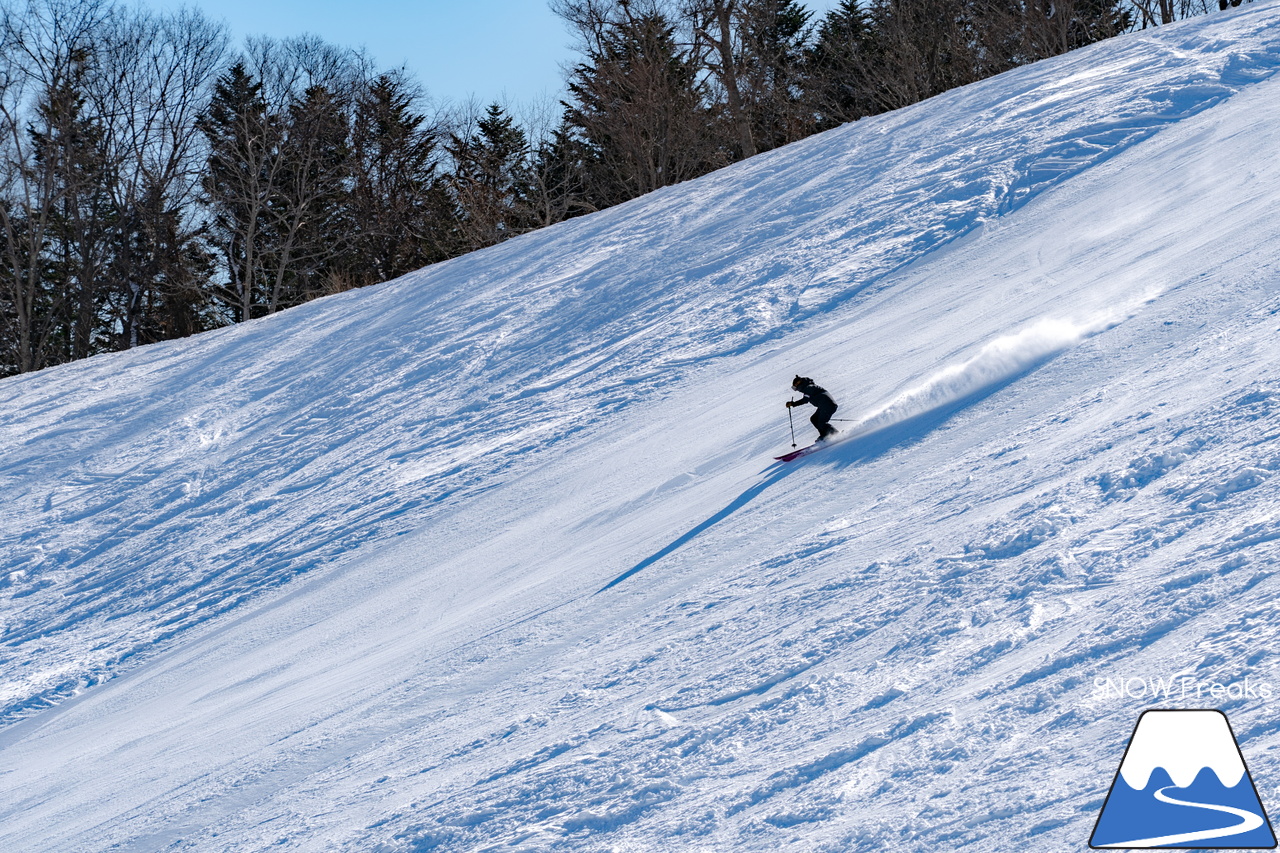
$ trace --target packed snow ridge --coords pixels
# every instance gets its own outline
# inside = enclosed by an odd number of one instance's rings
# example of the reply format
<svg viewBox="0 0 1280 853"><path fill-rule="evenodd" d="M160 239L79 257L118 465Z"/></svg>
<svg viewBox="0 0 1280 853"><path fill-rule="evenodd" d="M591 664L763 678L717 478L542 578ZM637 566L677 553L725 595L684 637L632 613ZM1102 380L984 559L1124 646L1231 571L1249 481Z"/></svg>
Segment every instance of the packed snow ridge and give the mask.
<svg viewBox="0 0 1280 853"><path fill-rule="evenodd" d="M674 188L359 292L328 298L258 322L0 381L0 849L21 851L830 850L1060 850L1084 847L1139 713L1150 707L1218 708L1227 714L1265 806L1280 802L1280 578L1280 378L1280 77L1280 7L1274 0L1120 38L830 132ZM772 462L792 441L784 403L794 374L812 376L839 400L843 439L793 465Z"/></svg>

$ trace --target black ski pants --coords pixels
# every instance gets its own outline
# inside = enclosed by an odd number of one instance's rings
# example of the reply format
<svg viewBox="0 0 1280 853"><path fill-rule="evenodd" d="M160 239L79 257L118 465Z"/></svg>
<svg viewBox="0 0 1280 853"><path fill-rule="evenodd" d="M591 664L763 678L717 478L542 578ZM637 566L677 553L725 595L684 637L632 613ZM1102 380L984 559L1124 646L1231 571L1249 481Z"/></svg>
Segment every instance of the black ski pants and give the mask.
<svg viewBox="0 0 1280 853"><path fill-rule="evenodd" d="M815 413L811 416L810 420L814 427L818 430L820 439L836 431L830 425L830 420L838 409L838 405L833 402L832 403L823 405L818 405Z"/></svg>

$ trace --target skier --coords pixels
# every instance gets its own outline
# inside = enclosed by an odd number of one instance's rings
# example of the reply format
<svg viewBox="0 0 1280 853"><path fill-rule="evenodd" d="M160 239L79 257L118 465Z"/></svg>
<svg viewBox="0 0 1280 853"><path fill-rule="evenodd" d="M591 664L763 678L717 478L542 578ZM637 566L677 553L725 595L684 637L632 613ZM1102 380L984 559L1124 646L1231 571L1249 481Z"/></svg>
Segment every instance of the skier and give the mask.
<svg viewBox="0 0 1280 853"><path fill-rule="evenodd" d="M814 405L817 410L810 418L811 422L819 432L818 442L824 441L838 432L829 423L838 406L826 391L814 383L812 379L798 375L793 379L792 386L793 390L804 395L802 400L791 400L786 403L787 408L807 404Z"/></svg>

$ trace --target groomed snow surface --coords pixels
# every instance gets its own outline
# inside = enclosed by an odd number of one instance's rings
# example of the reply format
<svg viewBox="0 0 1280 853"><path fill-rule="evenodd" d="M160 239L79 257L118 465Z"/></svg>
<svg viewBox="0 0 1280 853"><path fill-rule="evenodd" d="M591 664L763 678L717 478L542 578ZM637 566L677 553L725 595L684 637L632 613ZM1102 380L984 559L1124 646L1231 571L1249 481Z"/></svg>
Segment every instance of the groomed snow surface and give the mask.
<svg viewBox="0 0 1280 853"><path fill-rule="evenodd" d="M1280 4L1258 1L1228 12L1120 38L830 132L675 188L366 290L328 298L256 323L0 381L0 849L8 851L772 851L1083 850L1138 715L1148 707L1219 708L1227 713L1265 806L1280 809L1280 375ZM771 462L791 445L784 403L793 374L812 376L841 402L843 440L790 466ZM797 409L800 441L814 433Z"/></svg>

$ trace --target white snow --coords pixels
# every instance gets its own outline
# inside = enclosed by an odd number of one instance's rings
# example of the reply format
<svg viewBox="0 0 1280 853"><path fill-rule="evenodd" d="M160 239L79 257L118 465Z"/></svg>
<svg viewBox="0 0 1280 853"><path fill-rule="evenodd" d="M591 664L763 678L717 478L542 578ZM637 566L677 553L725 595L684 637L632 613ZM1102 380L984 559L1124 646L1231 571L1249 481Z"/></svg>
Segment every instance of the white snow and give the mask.
<svg viewBox="0 0 1280 853"><path fill-rule="evenodd" d="M21 851L902 850L1083 849L1138 714L1150 707L1220 708L1228 714L1265 806L1280 801L1280 595L1280 379L1280 77L1280 6L1273 0L1121 38L822 135L678 187L366 290L321 300L260 322L0 382L0 808L0 849ZM791 466L771 463L791 442L783 403L793 374L812 376L840 401L844 440Z"/></svg>
<svg viewBox="0 0 1280 853"><path fill-rule="evenodd" d="M1016 333L998 338L983 346L976 355L964 362L943 368L919 385L904 392L857 423L856 429L859 433L877 430L900 424L912 418L962 401L971 395L980 393L999 383L1008 382L1093 335L1111 328L1126 318L1116 311L1111 311L1080 324L1067 320L1045 318ZM1147 297L1142 303L1153 301L1155 297Z"/></svg>

